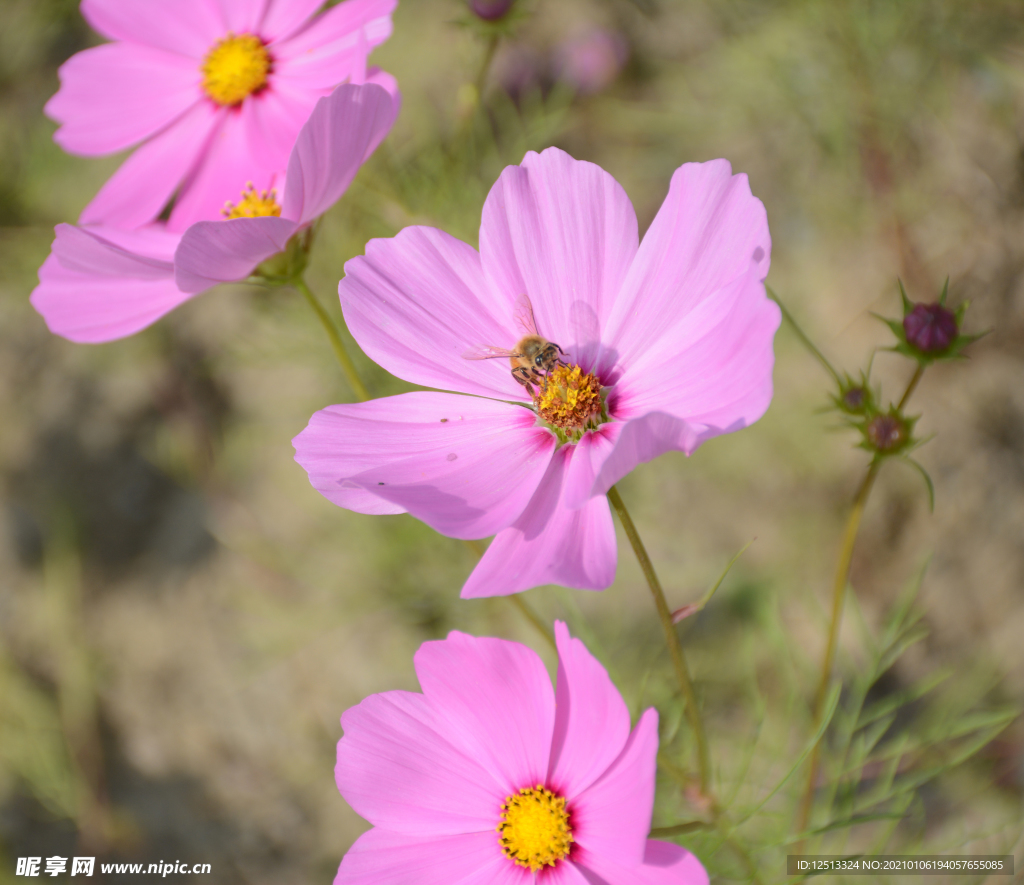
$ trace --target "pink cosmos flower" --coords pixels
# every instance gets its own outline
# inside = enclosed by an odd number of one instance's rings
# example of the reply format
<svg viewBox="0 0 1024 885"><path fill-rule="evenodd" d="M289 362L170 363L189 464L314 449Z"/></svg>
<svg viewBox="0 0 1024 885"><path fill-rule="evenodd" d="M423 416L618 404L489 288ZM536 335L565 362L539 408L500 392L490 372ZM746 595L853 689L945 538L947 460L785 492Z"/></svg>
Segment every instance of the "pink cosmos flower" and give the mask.
<svg viewBox="0 0 1024 885"><path fill-rule="evenodd" d="M285 167L298 133L318 99L329 94L340 82L364 83L367 79L366 60L371 50L391 35L390 15L398 0L347 0L316 17L321 0L82 0L81 12L95 30L115 41L76 54L60 68L61 88L46 106L47 114L62 124L54 137L67 152L101 156L140 144L82 213L81 224L105 224L130 230L153 221L176 196L166 229L180 232L196 221L217 219L226 199L235 199L249 181L259 191L273 187L271 177ZM369 80L387 83L388 75L377 72Z"/></svg>
<svg viewBox="0 0 1024 885"><path fill-rule="evenodd" d="M623 188L600 168L552 148L505 169L485 201L479 251L432 227L409 227L392 239L370 240L365 255L348 261L339 290L347 326L367 354L390 372L414 384L462 393L415 392L359 404L334 406L317 413L295 441L296 457L320 492L337 505L368 514L409 512L443 534L466 539L497 535L462 589L463 598L507 594L547 583L602 590L614 581L617 545L605 492L637 465L672 449L690 454L706 439L750 425L764 413L772 396L773 338L781 315L764 291L771 244L764 207L725 160L683 165L673 175L669 194L640 244L636 216ZM515 380L508 359L477 359L491 352L514 351L530 325L564 351L563 364L532 378L530 390Z"/></svg>
<svg viewBox="0 0 1024 885"><path fill-rule="evenodd" d="M423 643L414 660L423 694L395 690L371 696L342 715L344 734L337 747L336 782L347 803L375 826L357 840L342 861L334 885L449 885L526 885L537 880L558 885L707 885L708 876L697 858L677 845L647 839L652 815L657 747L657 711L648 708L631 732L627 707L603 668L561 622L554 624L559 660L556 692L538 655L519 643L452 632L446 640Z"/></svg>
<svg viewBox="0 0 1024 885"><path fill-rule="evenodd" d="M106 225L58 225L52 251L39 272L40 283L30 300L53 332L78 342L106 342L140 330L195 294L221 282L244 280L260 262L283 250L292 236L324 212L344 193L362 164L390 130L399 107L399 97L374 84L342 84L328 97L320 99L300 132L283 177L277 189L265 193L249 189L231 212L238 217L193 225L182 235L157 222L129 232Z"/></svg>

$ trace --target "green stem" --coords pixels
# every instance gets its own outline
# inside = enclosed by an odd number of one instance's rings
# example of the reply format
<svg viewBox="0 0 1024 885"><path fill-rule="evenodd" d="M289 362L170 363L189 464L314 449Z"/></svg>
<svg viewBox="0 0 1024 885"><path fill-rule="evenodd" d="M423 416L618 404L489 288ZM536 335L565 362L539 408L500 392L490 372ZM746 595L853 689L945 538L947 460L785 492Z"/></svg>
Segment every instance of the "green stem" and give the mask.
<svg viewBox="0 0 1024 885"><path fill-rule="evenodd" d="M822 353L805 333L775 292L769 287L765 287L770 296L778 305L787 322L804 345L829 373L833 378L838 386L842 383L837 372Z"/></svg>
<svg viewBox="0 0 1024 885"><path fill-rule="evenodd" d="M360 401L370 400L370 394L359 377L354 364L346 350L337 328L325 309L309 288L304 279L300 276L291 281L292 285L303 295L319 319L327 334L338 362L352 390Z"/></svg>
<svg viewBox="0 0 1024 885"><path fill-rule="evenodd" d="M617 514L641 567L653 597L659 618L662 624L669 652L685 703L685 711L697 744L701 793L710 799L710 764L705 731L688 667L665 596L653 566L634 524L615 486L606 493L610 503Z"/></svg>
<svg viewBox="0 0 1024 885"><path fill-rule="evenodd" d="M868 498L882 462L877 454L873 459L855 497L844 531L835 573L832 598L832 607L829 632L813 709L815 731L820 727L832 673L838 642L852 557L859 529ZM811 752L807 782L801 804L798 822L798 833L808 829L820 761L820 739ZM898 405L898 410L902 411L923 375L924 366L919 363Z"/></svg>

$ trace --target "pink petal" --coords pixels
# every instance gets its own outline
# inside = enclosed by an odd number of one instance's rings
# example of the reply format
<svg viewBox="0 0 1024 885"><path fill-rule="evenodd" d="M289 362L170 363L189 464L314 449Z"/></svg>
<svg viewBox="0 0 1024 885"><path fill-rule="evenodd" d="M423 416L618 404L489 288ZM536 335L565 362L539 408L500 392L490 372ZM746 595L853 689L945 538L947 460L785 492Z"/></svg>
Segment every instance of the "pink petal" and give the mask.
<svg viewBox="0 0 1024 885"><path fill-rule="evenodd" d="M773 338L782 318L778 306L767 297L757 269L752 269L708 298L686 316L671 336L673 347L659 347L641 356L624 372L618 383L616 414L624 418L659 410L716 428L718 432L752 424L764 413L772 396Z"/></svg>
<svg viewBox="0 0 1024 885"><path fill-rule="evenodd" d="M581 851L573 854L572 863L584 871L585 881L591 885L708 885L709 880L707 872L696 857L685 849L674 844L655 840L647 840L642 865L625 867L602 856L599 851Z"/></svg>
<svg viewBox="0 0 1024 885"><path fill-rule="evenodd" d="M55 229L54 253L66 268L82 273L134 279L169 279L174 271L168 254L174 248L177 238L158 230L119 231L115 228L99 227L88 229L60 223Z"/></svg>
<svg viewBox="0 0 1024 885"><path fill-rule="evenodd" d="M365 82L367 84L379 85L387 91L396 105L396 117L401 105L402 97L396 80L393 76L377 67L372 67L367 70Z"/></svg>
<svg viewBox="0 0 1024 885"><path fill-rule="evenodd" d="M533 878L528 869L517 867L501 854L496 832L443 836L418 836L402 835L380 829L373 829L362 835L344 856L333 885L487 885L533 885Z"/></svg>
<svg viewBox="0 0 1024 885"><path fill-rule="evenodd" d="M388 133L395 119L396 105L386 90L379 86L342 84L328 97L320 99L300 133L288 163L285 197L282 212L283 216L307 223L322 214L341 197L364 162Z"/></svg>
<svg viewBox="0 0 1024 885"><path fill-rule="evenodd" d="M417 226L404 228L395 238L369 240L365 256L349 260L338 289L347 326L368 356L393 374L415 384L510 400L529 401L524 389L512 377L508 359L467 360L461 355L478 344L513 349L522 334L514 329L512 301L496 299L481 268L480 257L473 248L438 229Z"/></svg>
<svg viewBox="0 0 1024 885"><path fill-rule="evenodd" d="M550 678L539 656L523 644L495 638L478 638L453 630L445 640L425 642L416 653L414 663L419 682L439 722L443 722L448 740L489 771L501 784L501 801L515 790L543 783L548 767L555 713L554 698Z"/></svg>
<svg viewBox="0 0 1024 885"><path fill-rule="evenodd" d="M507 166L487 197L481 222L480 245L484 266L496 289L511 299L524 292L531 298L539 332L569 351L574 360L589 370L599 345L602 329L638 247L637 219L624 189L606 172L592 163L580 162L554 147L540 154L528 152L521 166Z"/></svg>
<svg viewBox="0 0 1024 885"><path fill-rule="evenodd" d="M607 499L602 496L594 497L579 509L569 510L562 499L563 486L569 460L573 457L574 446L564 446L554 453L548 472L520 517L508 528L498 534L492 542L462 589L461 598L475 598L511 594L549 583L583 589L606 589L614 580L617 556L616 540Z"/></svg>
<svg viewBox="0 0 1024 885"><path fill-rule="evenodd" d="M602 355L602 371L609 372L614 364L626 367L658 346L672 350L675 326L697 305L754 266L761 280L767 275L771 245L764 206L750 192L746 175L733 176L727 160L683 164L673 175L668 196L646 234L604 329L604 343L616 349Z"/></svg>
<svg viewBox="0 0 1024 885"><path fill-rule="evenodd" d="M266 43L266 37L262 34L260 26L264 16L264 12L269 0L212 0L213 4L220 9L220 17L227 31L237 34L247 33L260 34Z"/></svg>
<svg viewBox="0 0 1024 885"><path fill-rule="evenodd" d="M455 747L444 736L446 723L438 721L438 714L421 694L393 691L371 695L341 716L344 736L338 743L335 776L340 793L360 816L387 830L418 836L439 836L478 832L487 832L498 846L495 828L501 816L502 784L481 764Z"/></svg>
<svg viewBox="0 0 1024 885"><path fill-rule="evenodd" d="M582 848L614 863L629 867L639 865L643 860L652 815L655 783L656 754L658 746L657 711L652 708L644 712L618 758L599 780L578 796L572 797L571 818L574 839Z"/></svg>
<svg viewBox="0 0 1024 885"><path fill-rule="evenodd" d="M130 43L114 43L99 46L77 53L60 67L61 89L45 104L44 113L63 124L54 135L55 141L67 152L89 155L104 154L124 149L150 136L172 123L200 99L199 73L194 59Z"/></svg>
<svg viewBox="0 0 1024 885"><path fill-rule="evenodd" d="M336 405L315 414L306 429L295 438L296 460L306 469L314 487L337 505L362 512L382 512L366 506L376 498L391 505L384 512L407 511L445 535L463 538L482 538L512 523L523 511L546 471L556 442L549 431L534 426L534 414L517 406L491 400L430 392L415 392L358 404Z"/></svg>
<svg viewBox="0 0 1024 885"><path fill-rule="evenodd" d="M175 0L161 3L153 2L140 3L135 0L82 0L81 13L94 29L110 39L127 41L186 55L198 61L204 57L214 43L225 35L227 29L216 5L208 0Z"/></svg>
<svg viewBox="0 0 1024 885"><path fill-rule="evenodd" d="M253 169L276 171L282 183L289 159L299 134L320 97L320 93L293 88L276 80L271 85L245 101L242 121L248 150L253 162ZM280 192L277 201L282 199Z"/></svg>
<svg viewBox="0 0 1024 885"><path fill-rule="evenodd" d="M284 250L288 241L298 228L294 221L279 217L268 216L256 218L241 218L219 221L205 221L194 224L185 231L175 255L175 275L177 284L182 291L196 293L207 289L219 283L243 280L264 260Z"/></svg>
<svg viewBox="0 0 1024 885"><path fill-rule="evenodd" d="M645 463L669 451L692 452L710 435L740 428L735 427L714 431L700 424L693 424L663 412L652 412L637 418L627 421L617 431L614 448L605 458L594 478L591 495L603 495L616 483L641 463Z"/></svg>
<svg viewBox="0 0 1024 885"><path fill-rule="evenodd" d="M192 296L177 289L170 275L163 278L134 279L122 276L109 277L65 268L52 253L39 270L40 283L31 294L31 304L43 317L51 332L78 343L95 343L109 341L132 334L147 326Z"/></svg>
<svg viewBox="0 0 1024 885"><path fill-rule="evenodd" d="M583 506L596 494L604 494L610 486L597 493L594 491L596 478L613 452L620 434L626 425L618 420L601 425L598 429L586 433L575 446L576 450L567 468L563 498L564 505L572 511Z"/></svg>
<svg viewBox="0 0 1024 885"><path fill-rule="evenodd" d="M602 494L635 467L673 449L690 454L707 439L751 425L766 411L772 397L773 337L781 319L777 305L766 298L755 268L701 303L680 323L673 336L678 348L673 354L665 348L632 364L617 384L614 416L625 423L617 431L611 452L603 445L591 460L596 469L590 494ZM582 475L574 488L582 492L586 477Z"/></svg>
<svg viewBox="0 0 1024 885"><path fill-rule="evenodd" d="M559 660L556 696L556 717L547 785L564 796L578 796L607 770L620 754L630 734L630 716L624 701L603 667L590 653L580 640L572 638L564 622L555 621L555 635Z"/></svg>
<svg viewBox="0 0 1024 885"><path fill-rule="evenodd" d="M330 90L343 81L362 82L366 74L366 59L373 48L387 40L391 33L391 14L398 0L346 0L314 19L304 29L272 45L272 53L275 60L275 77L307 89Z"/></svg>
<svg viewBox="0 0 1024 885"><path fill-rule="evenodd" d="M217 109L222 117L222 124L214 133L197 163L181 186L168 223L170 230L183 231L198 221L223 219L223 207L227 201L237 202L246 186L251 183L257 190L271 189L275 183L275 173L279 174L280 167L267 167L259 162L254 149L256 141L250 136L255 127L253 102L247 100L238 107ZM209 107L213 108L212 102L204 102Z"/></svg>
<svg viewBox="0 0 1024 885"><path fill-rule="evenodd" d="M221 115L210 102L199 101L184 116L137 148L106 183L82 213L79 221L83 224L104 224L124 228L140 227L158 217L164 209L182 180L203 152L211 135L218 127Z"/></svg>
<svg viewBox="0 0 1024 885"><path fill-rule="evenodd" d="M268 43L282 40L301 27L323 6L323 0L267 0L266 7L259 29L260 36Z"/></svg>

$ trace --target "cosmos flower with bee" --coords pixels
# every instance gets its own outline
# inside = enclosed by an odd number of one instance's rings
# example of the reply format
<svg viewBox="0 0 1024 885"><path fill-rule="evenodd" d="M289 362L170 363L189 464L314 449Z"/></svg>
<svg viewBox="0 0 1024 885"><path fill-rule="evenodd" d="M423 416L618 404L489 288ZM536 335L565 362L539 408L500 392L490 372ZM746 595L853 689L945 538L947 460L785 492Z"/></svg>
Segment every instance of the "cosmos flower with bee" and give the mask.
<svg viewBox="0 0 1024 885"><path fill-rule="evenodd" d="M606 491L636 466L672 449L690 453L709 438L746 427L762 415L772 399L773 340L781 315L764 290L771 245L764 207L725 160L682 165L673 175L668 195L641 243L634 209L620 185L602 169L551 148L503 171L483 206L479 251L436 228L413 227L367 244L366 254L348 261L338 292L348 328L366 353L392 374L430 390L323 409L294 441L297 459L321 494L340 506L367 514L410 513L445 535L468 540L496 536L463 587L463 597L505 595L549 583L600 590L613 582L618 554Z"/></svg>

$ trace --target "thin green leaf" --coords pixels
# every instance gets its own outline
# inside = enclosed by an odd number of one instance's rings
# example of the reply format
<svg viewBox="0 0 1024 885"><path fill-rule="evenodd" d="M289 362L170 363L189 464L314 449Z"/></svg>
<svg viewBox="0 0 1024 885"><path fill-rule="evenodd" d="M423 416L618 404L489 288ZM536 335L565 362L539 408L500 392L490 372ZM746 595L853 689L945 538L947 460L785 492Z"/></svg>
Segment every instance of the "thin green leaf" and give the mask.
<svg viewBox="0 0 1024 885"><path fill-rule="evenodd" d="M831 688L826 704L825 713L815 734L800 753L793 765L784 776L757 805L737 821L737 827L755 815L785 784L799 768L804 761L818 743L831 722L837 708L840 695L841 685L837 683Z"/></svg>
<svg viewBox="0 0 1024 885"><path fill-rule="evenodd" d="M899 707L917 700L933 690L951 677L953 671L948 669L933 674L905 689L895 693L873 704L860 714L857 727L864 728L879 718L888 715Z"/></svg>
<svg viewBox="0 0 1024 885"><path fill-rule="evenodd" d="M933 482L930 476L922 465L914 459L908 457L903 459L910 465L917 469L926 483L929 497L929 506L930 512L934 513L935 501L935 491Z"/></svg>
<svg viewBox="0 0 1024 885"><path fill-rule="evenodd" d="M717 580L697 603L688 604L673 612L673 622L676 623L702 610L707 604L721 585L735 563L756 538L754 538L741 548L729 561Z"/></svg>

